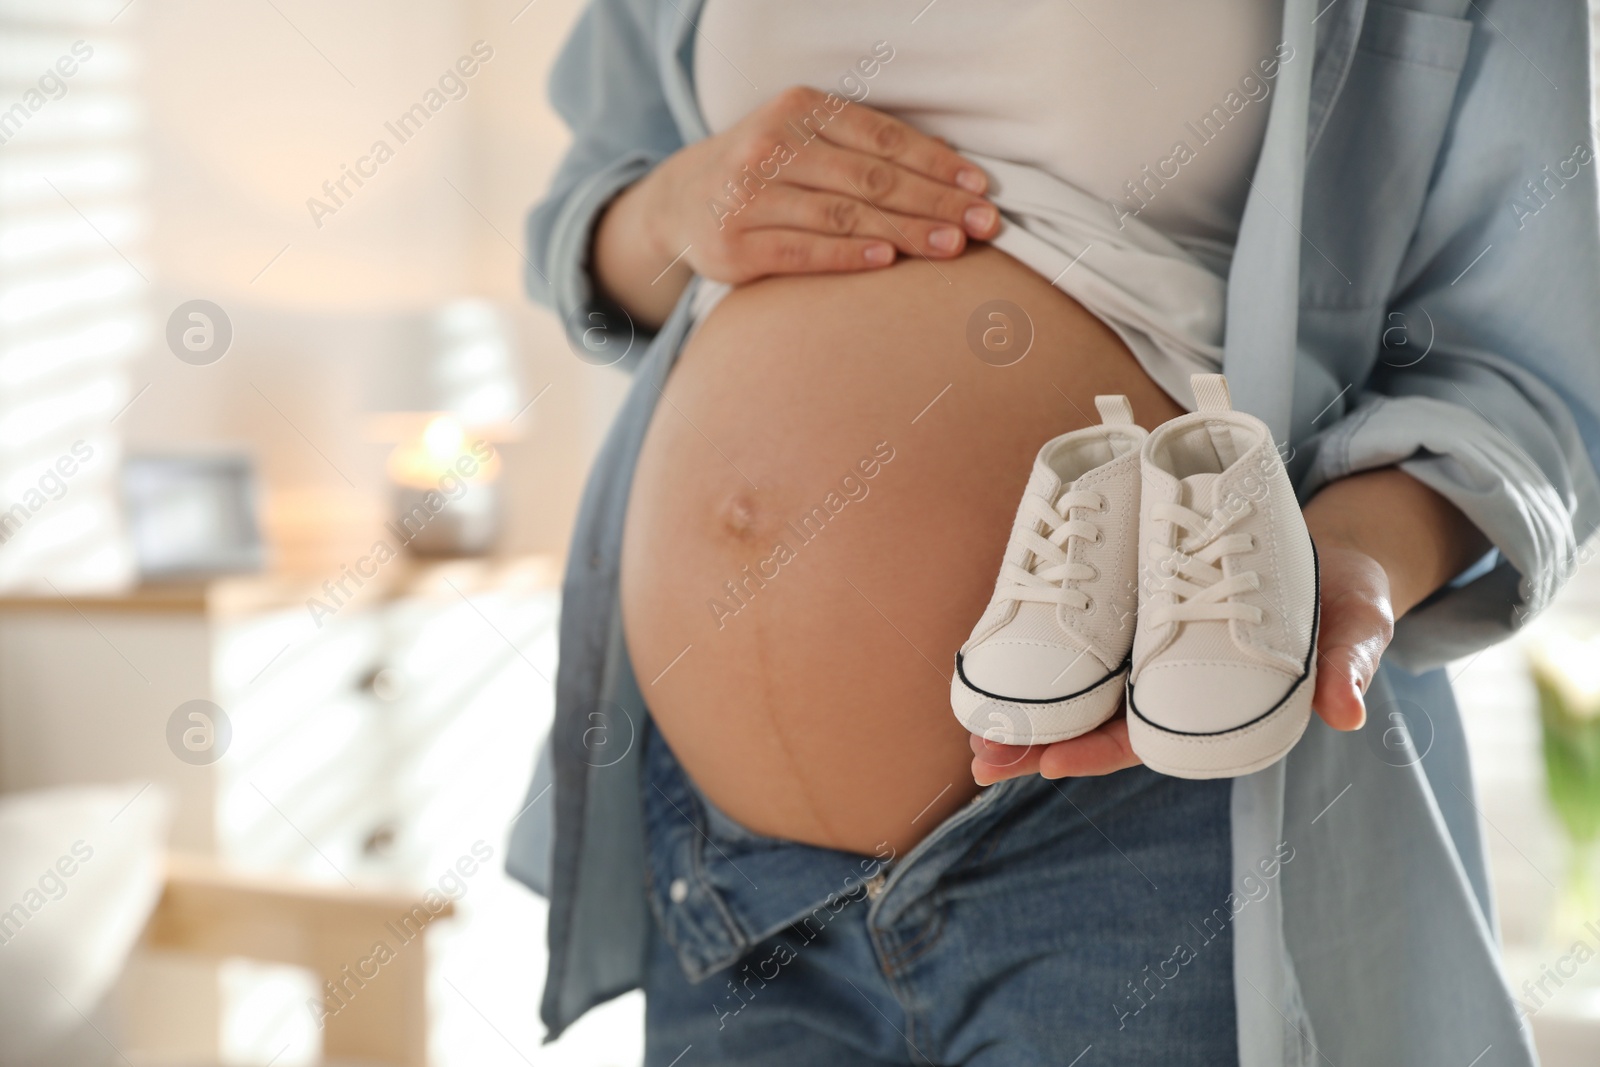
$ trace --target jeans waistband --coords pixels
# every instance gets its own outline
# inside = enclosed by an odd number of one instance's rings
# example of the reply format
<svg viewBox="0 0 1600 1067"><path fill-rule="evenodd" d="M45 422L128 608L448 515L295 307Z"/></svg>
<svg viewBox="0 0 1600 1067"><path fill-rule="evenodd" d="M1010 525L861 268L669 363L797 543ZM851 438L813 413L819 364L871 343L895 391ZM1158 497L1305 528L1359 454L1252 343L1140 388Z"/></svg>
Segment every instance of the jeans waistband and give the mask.
<svg viewBox="0 0 1600 1067"><path fill-rule="evenodd" d="M848 907L868 906L885 923L926 895L946 871L978 843L989 828L1024 799L1048 786L1038 778L1017 779L991 786L953 814L910 851L898 856L885 844L872 856L818 847L757 834L718 810L694 784L654 727L647 728L642 779L649 901L665 938L672 945L690 979L697 981L736 962L755 945L789 927L801 927L811 936Z"/></svg>

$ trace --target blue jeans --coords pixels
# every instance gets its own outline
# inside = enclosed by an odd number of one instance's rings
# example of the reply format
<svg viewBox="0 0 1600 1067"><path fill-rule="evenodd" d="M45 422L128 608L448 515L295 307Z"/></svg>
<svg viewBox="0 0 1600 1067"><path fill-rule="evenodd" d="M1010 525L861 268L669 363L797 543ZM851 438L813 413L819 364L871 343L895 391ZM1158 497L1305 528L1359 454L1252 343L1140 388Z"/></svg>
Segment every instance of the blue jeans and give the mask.
<svg viewBox="0 0 1600 1067"><path fill-rule="evenodd" d="M718 811L699 793L656 730L647 729L643 782L649 901L656 922L647 967L647 1067L717 1063L773 1067L841 1067L851 1064L1081 1065L1219 1065L1237 1062L1231 919L1230 781L1185 782L1136 768L1105 777L1053 782L1031 776L986 789L904 856L851 854L757 835Z"/></svg>

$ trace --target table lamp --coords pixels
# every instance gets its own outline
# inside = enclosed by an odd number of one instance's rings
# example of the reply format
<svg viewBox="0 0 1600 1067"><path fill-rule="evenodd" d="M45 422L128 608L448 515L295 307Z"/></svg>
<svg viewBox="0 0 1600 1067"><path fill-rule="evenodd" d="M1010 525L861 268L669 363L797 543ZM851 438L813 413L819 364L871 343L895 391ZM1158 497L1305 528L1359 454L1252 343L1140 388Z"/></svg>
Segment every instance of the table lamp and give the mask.
<svg viewBox="0 0 1600 1067"><path fill-rule="evenodd" d="M514 405L519 394L507 318L496 306L485 300L457 300L427 315L402 320L370 386L368 406L368 438L394 444L385 466L391 487L392 513L385 529L413 555L432 558L483 555L492 550L499 531L501 511L498 482L503 465L497 443L513 439Z"/></svg>

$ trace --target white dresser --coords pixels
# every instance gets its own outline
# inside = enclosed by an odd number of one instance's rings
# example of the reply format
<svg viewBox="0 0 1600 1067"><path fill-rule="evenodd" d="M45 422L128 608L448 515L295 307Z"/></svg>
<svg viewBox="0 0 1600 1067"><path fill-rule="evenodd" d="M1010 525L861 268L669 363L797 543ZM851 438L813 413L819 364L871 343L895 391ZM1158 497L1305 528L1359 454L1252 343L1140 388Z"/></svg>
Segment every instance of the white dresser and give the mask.
<svg viewBox="0 0 1600 1067"><path fill-rule="evenodd" d="M141 589L120 597L0 597L0 793L67 783L123 782L133 804L147 784L159 783L175 802L171 846L252 873L419 892L440 886L459 894L458 917L470 916L479 885L485 901L503 891L504 834L521 803L537 746L551 720L559 573L549 558L434 564L391 561L331 613L307 609L310 597L335 606L320 577L227 579L197 586ZM270 982L159 959L136 960L123 989L128 1040L203 1054L247 1051ZM465 855L481 861L482 874L448 876Z"/></svg>

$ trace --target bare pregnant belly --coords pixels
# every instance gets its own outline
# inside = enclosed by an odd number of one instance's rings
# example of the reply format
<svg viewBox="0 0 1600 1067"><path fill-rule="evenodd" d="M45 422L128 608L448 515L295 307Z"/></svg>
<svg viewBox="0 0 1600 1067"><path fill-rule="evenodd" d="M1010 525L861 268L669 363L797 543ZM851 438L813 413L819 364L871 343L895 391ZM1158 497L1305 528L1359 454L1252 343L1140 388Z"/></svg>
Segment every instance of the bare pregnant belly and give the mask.
<svg viewBox="0 0 1600 1067"><path fill-rule="evenodd" d="M850 851L906 850L974 794L967 735L951 715L948 693L954 655L987 602L1032 458L1045 440L1091 421L1095 393L1127 392L1140 422L1149 426L1178 413L1112 332L1074 301L1004 253L982 246L950 262L905 261L876 273L767 279L734 291L709 315L679 357L647 433L635 475L624 538L620 587L625 633L639 682L657 725L700 788L726 813L761 833ZM1017 312L968 321L992 301L1007 301ZM1002 367L1029 338L1027 355Z"/></svg>

